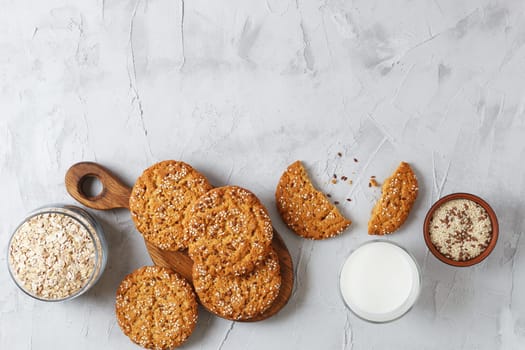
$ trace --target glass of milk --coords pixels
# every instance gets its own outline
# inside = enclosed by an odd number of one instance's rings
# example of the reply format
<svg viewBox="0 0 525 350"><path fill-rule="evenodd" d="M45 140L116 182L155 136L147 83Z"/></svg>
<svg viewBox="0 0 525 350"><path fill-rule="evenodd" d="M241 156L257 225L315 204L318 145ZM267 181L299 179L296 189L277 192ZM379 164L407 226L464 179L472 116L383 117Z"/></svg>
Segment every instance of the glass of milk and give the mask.
<svg viewBox="0 0 525 350"><path fill-rule="evenodd" d="M367 321L378 323L393 321L408 312L415 303L419 295L421 287L421 280L419 267L413 256L398 244L385 240L372 240L361 245L348 256L342 267L340 274L340 290L344 303L357 316Z"/></svg>

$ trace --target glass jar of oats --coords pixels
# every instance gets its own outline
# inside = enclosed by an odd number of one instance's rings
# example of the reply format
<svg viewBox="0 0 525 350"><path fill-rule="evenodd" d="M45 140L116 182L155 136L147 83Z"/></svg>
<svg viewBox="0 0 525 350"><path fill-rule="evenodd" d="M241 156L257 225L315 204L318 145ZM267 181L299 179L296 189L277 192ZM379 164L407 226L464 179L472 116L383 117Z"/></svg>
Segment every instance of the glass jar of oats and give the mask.
<svg viewBox="0 0 525 350"><path fill-rule="evenodd" d="M7 251L7 260L10 274L18 287L28 295L38 300L45 301L62 301L72 299L79 296L88 290L99 280L105 267L107 259L107 247L102 228L88 212L76 206L59 204L41 208L29 214L16 228L10 239Z"/></svg>

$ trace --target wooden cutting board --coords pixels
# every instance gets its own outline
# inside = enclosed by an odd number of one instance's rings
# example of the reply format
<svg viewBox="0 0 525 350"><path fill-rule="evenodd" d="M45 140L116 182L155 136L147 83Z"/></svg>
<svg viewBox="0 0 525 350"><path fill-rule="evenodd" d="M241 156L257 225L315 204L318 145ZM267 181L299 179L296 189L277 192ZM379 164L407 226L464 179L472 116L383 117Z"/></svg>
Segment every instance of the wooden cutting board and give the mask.
<svg viewBox="0 0 525 350"><path fill-rule="evenodd" d="M82 162L74 165L67 172L65 178L66 187L69 194L79 202L89 208L101 210L109 210L119 208L129 208L129 199L131 192L131 188L122 182L119 178L106 168L97 163L89 162ZM274 228L274 236L272 244L279 257L282 281L279 295L270 308L262 314L254 318L246 320L236 320L250 322L263 320L272 316L282 309L290 298L293 287L293 269L291 256L284 242ZM186 252L161 250L145 240L145 244L149 254L155 264L173 269L179 273L192 283L192 267L193 263ZM103 186L101 192L95 196L88 196L83 189L84 182L91 178L97 178Z"/></svg>

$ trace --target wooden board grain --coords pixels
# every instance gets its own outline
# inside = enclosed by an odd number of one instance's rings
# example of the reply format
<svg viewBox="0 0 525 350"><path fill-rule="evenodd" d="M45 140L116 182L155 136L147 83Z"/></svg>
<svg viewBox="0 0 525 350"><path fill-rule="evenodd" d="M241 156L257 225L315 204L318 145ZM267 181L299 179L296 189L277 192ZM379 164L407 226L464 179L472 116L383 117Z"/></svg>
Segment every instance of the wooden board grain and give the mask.
<svg viewBox="0 0 525 350"><path fill-rule="evenodd" d="M129 208L129 199L131 192L131 188L123 183L118 177L106 168L99 164L91 162L81 162L72 166L66 174L65 180L66 188L70 195L79 202L87 207L100 210L109 210L117 208ZM279 258L282 281L279 295L269 309L262 314L254 318L236 321L252 322L264 320L276 314L286 305L292 293L294 280L292 259L284 242L278 233L274 230L272 245ZM193 262L185 251L164 251L145 240L146 248L154 264L170 268L179 273L192 283L192 271ZM88 196L82 189L84 181L90 177L96 177L102 184L102 191L97 196Z"/></svg>

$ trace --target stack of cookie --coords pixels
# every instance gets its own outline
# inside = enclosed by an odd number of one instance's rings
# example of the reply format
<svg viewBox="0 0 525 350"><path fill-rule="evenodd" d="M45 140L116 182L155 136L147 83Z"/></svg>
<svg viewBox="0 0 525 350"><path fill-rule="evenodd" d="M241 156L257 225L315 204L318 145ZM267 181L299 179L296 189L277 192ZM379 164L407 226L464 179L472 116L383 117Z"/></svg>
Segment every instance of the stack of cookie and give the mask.
<svg viewBox="0 0 525 350"><path fill-rule="evenodd" d="M213 189L206 178L188 164L178 161L162 161L145 170L134 185L130 199L130 209L134 223L144 238L162 250L175 251L187 251L193 261L192 278L197 297L187 281L177 273L166 268L154 267L141 268L126 277L118 289L116 309L118 322L124 333L141 346L153 349L167 349L182 344L192 331L197 318L196 299L207 309L221 317L233 320L248 320L264 313L272 304L280 293L281 277L278 255L272 247L273 229L266 209L254 194L238 186L227 186Z"/></svg>
<svg viewBox="0 0 525 350"><path fill-rule="evenodd" d="M278 256L272 247L273 230L269 216L265 208L254 194L247 190L236 186L227 186L214 189L203 195L188 208L184 225L186 235L190 237L189 254L194 262L192 274L194 286L202 305L219 316L234 320L247 320L261 314L269 308L279 293L281 278Z"/></svg>

